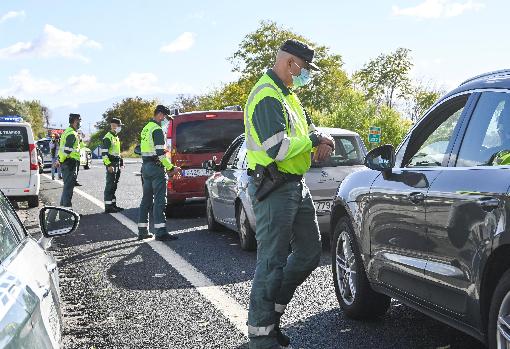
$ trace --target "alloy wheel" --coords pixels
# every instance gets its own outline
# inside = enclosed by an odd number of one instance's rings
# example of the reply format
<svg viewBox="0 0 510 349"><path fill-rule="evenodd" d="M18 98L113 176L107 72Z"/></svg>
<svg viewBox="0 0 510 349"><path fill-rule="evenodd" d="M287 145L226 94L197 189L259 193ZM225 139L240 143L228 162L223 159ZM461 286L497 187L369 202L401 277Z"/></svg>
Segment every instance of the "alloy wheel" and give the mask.
<svg viewBox="0 0 510 349"><path fill-rule="evenodd" d="M496 336L497 334L497 349L506 349L510 348L510 292L508 292L503 299L498 314L497 331Z"/></svg>
<svg viewBox="0 0 510 349"><path fill-rule="evenodd" d="M355 299L356 292L357 269L355 256L353 251L348 233L346 231L342 231L338 239L336 249L336 266L337 282L342 298L346 305L352 305Z"/></svg>

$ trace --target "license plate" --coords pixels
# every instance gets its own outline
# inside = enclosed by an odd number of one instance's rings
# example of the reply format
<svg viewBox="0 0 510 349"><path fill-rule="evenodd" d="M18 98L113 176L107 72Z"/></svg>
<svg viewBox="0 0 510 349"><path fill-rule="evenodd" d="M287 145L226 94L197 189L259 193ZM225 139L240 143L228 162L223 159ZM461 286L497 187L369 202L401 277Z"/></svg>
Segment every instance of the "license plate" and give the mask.
<svg viewBox="0 0 510 349"><path fill-rule="evenodd" d="M331 210L333 203L332 201L316 201L315 203L314 201L315 208L318 213L322 213L331 212Z"/></svg>
<svg viewBox="0 0 510 349"><path fill-rule="evenodd" d="M212 174L212 171L211 171L204 169L186 169L188 170L183 170L182 175L185 177L191 177L208 176Z"/></svg>
<svg viewBox="0 0 510 349"><path fill-rule="evenodd" d="M16 173L17 167L18 166L12 165L0 165L0 175L11 175L15 173Z"/></svg>

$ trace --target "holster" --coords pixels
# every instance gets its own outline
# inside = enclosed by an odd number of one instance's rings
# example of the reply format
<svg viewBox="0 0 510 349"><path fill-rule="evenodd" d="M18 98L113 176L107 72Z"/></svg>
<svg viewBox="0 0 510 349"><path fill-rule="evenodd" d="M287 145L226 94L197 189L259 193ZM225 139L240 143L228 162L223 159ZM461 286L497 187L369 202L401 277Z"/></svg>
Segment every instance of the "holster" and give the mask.
<svg viewBox="0 0 510 349"><path fill-rule="evenodd" d="M254 172L253 173L254 183L257 187L257 192L256 190L255 196L258 201L263 201L269 194L283 185L286 181L285 177L278 169L276 163L273 162L266 167L257 164Z"/></svg>

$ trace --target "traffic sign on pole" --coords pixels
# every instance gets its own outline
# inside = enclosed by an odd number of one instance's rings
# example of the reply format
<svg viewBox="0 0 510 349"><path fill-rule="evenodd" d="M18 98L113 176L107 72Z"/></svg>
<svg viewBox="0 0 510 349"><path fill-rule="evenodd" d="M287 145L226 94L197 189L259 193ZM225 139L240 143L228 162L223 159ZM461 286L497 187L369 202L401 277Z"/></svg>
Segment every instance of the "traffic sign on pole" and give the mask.
<svg viewBox="0 0 510 349"><path fill-rule="evenodd" d="M380 143L381 139L381 135L382 131L381 132L381 127L374 126L370 126L369 129L369 135L368 139L369 143Z"/></svg>

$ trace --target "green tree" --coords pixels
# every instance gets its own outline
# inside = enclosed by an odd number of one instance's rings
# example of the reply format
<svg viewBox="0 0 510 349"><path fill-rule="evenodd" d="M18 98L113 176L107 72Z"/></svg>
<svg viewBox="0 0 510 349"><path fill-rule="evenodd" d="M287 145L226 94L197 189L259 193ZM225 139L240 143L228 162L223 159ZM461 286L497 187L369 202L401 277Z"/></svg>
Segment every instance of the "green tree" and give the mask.
<svg viewBox="0 0 510 349"><path fill-rule="evenodd" d="M414 123L415 122L420 119L429 108L444 94L443 90L435 88L431 88L420 82L417 82L413 88L412 87L411 93L407 100L407 114L411 119Z"/></svg>
<svg viewBox="0 0 510 349"><path fill-rule="evenodd" d="M110 120L115 117L120 118L125 125L119 135L121 142L122 150L126 150L138 143L141 130L147 122L153 115L154 110L159 101L155 100L147 100L140 97L136 97L134 98L127 98L118 103L115 104L103 114L103 119L95 125L98 131L94 136L94 138L102 139L110 128Z"/></svg>
<svg viewBox="0 0 510 349"><path fill-rule="evenodd" d="M411 91L411 80L409 76L410 71L413 66L410 56L410 50L405 48L398 48L396 51L389 54L381 54L376 58L371 60L358 71L353 76L355 82L365 94L366 98L372 100L379 106L383 104L389 107L393 107L397 99L406 99L409 95Z"/></svg>
<svg viewBox="0 0 510 349"><path fill-rule="evenodd" d="M50 116L48 108L42 105L40 101L36 100L25 101L19 100L13 97L9 97L5 98L0 98L0 115L18 115L22 116L24 120L30 124L36 138L44 137L46 133L44 128L47 124Z"/></svg>
<svg viewBox="0 0 510 349"><path fill-rule="evenodd" d="M289 29L279 26L274 21L262 21L256 30L246 35L240 44L237 50L229 59L233 65L233 71L241 74L241 79L237 82L242 93L240 96L244 104L251 88L264 71L272 66L280 46L286 39L296 39L309 45L315 49L315 55L314 60L322 70L314 75L312 81L309 86L296 90L304 107L310 110L333 112L337 94L351 85L346 72L342 69L343 63L341 55L331 53L328 47L316 44L303 36L295 33ZM236 90L231 86L227 86L232 90Z"/></svg>

